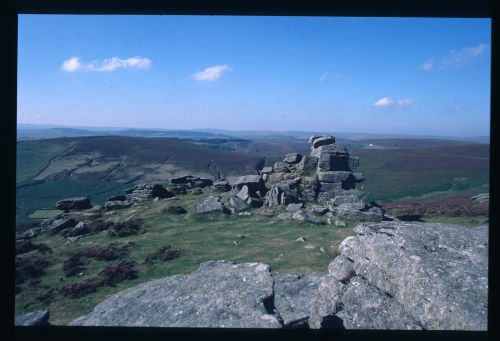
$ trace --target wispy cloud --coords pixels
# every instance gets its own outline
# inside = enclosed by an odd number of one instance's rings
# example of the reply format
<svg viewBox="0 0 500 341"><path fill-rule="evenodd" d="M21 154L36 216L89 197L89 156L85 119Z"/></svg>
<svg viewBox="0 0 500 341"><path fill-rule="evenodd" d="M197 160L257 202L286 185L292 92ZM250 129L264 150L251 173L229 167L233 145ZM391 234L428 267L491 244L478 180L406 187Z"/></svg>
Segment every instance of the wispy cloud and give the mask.
<svg viewBox="0 0 500 341"><path fill-rule="evenodd" d="M413 103L413 99L403 99L395 100L391 98L387 97L383 97L373 103L373 106L380 107L391 107L400 108L409 106Z"/></svg>
<svg viewBox="0 0 500 341"><path fill-rule="evenodd" d="M216 65L207 68L192 75L192 78L199 81L214 81L220 78L224 72L227 72L232 70L232 68L228 65Z"/></svg>
<svg viewBox="0 0 500 341"><path fill-rule="evenodd" d="M457 113L462 111L462 107L460 106L453 106L452 109L453 112Z"/></svg>
<svg viewBox="0 0 500 341"><path fill-rule="evenodd" d="M477 46L464 48L457 50L450 50L445 57L440 57L436 56L428 59L421 65L421 69L428 71L434 69L459 68L476 60L482 55L489 49L489 45L484 43Z"/></svg>
<svg viewBox="0 0 500 341"><path fill-rule="evenodd" d="M340 73L338 73L334 75L335 79L340 80L351 80L352 78L351 76ZM326 72L320 76L319 81L322 82L330 78L330 74L327 72Z"/></svg>
<svg viewBox="0 0 500 341"><path fill-rule="evenodd" d="M151 65L151 60L147 58L139 57L134 57L123 59L116 57L108 58L101 61L94 61L85 63L81 61L79 57L73 56L63 62L61 67L63 71L69 72L82 71L88 72L92 71L97 72L110 72L120 68L127 69L131 69L142 70L149 69Z"/></svg>

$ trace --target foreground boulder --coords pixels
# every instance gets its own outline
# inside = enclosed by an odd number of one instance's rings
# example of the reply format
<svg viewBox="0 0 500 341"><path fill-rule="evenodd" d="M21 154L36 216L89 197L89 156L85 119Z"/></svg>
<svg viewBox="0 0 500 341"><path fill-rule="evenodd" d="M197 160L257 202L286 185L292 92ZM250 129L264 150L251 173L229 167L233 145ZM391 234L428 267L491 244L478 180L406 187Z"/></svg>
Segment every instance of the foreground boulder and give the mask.
<svg viewBox="0 0 500 341"><path fill-rule="evenodd" d="M153 281L147 282L118 293L96 306L92 312L71 322L70 325L96 326L138 326L161 327L199 327L212 328L216 327L237 328L280 328L281 324L273 313L269 311L268 302L272 302L273 292L273 281L268 264L252 263L235 264L225 261L202 263L196 271L187 275L176 275Z"/></svg>
<svg viewBox="0 0 500 341"><path fill-rule="evenodd" d="M309 322L311 328L386 329L487 330L488 280L488 230L487 226L469 227L438 223L420 223L384 222L358 225L355 229L356 236L346 238L339 247L340 255L329 265L329 275L325 276L319 285L317 295L311 307Z"/></svg>
<svg viewBox="0 0 500 341"><path fill-rule="evenodd" d="M66 198L56 202L55 207L62 210L79 210L90 209L92 206L90 202L90 199L86 197L75 197L73 198Z"/></svg>
<svg viewBox="0 0 500 341"><path fill-rule="evenodd" d="M316 294L318 285L322 277L318 274L289 274L283 273L274 276L275 283L274 286L274 301L275 307L281 317L284 327L306 327L312 302Z"/></svg>
<svg viewBox="0 0 500 341"><path fill-rule="evenodd" d="M48 310L38 310L36 311L30 312L22 315L16 316L15 321L15 325L18 326L32 326L45 325L49 325L49 317L50 315Z"/></svg>

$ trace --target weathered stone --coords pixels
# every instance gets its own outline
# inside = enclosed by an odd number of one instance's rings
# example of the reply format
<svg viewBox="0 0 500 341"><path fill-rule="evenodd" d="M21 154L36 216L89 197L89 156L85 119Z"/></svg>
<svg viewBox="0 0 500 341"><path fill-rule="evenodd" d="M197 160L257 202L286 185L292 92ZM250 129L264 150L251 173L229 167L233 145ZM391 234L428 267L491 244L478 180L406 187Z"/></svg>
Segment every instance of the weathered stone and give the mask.
<svg viewBox="0 0 500 341"><path fill-rule="evenodd" d="M355 276L353 265L354 262L342 255L339 255L329 264L328 269L329 274L334 276L338 281L346 281Z"/></svg>
<svg viewBox="0 0 500 341"><path fill-rule="evenodd" d="M309 156L303 156L301 160L298 164L295 165L295 169L298 174L301 175L313 175L316 170L318 162L318 158L317 157Z"/></svg>
<svg viewBox="0 0 500 341"><path fill-rule="evenodd" d="M356 236L346 238L339 247L342 258L333 262L330 266L330 275L324 277L311 310L309 324L313 329L334 319L346 328L377 329L437 329L460 330L487 330L488 280L488 226L470 227L439 223L393 222L360 224L355 228ZM346 286L338 281L339 277L344 279ZM342 310L332 308L334 302L337 307L341 306ZM355 276L350 269L351 264Z"/></svg>
<svg viewBox="0 0 500 341"><path fill-rule="evenodd" d="M266 194L264 198L264 205L269 206L275 206L280 205L280 195L282 192L279 187L275 186L272 186L271 188Z"/></svg>
<svg viewBox="0 0 500 341"><path fill-rule="evenodd" d="M260 199L252 197L250 197L246 200L246 204L250 206L251 207L257 208L262 206L263 205L263 201Z"/></svg>
<svg viewBox="0 0 500 341"><path fill-rule="evenodd" d="M126 208L130 207L132 204L132 202L128 201L122 201L115 200L111 201L108 201L104 203L104 209L106 210L110 210Z"/></svg>
<svg viewBox="0 0 500 341"><path fill-rule="evenodd" d="M126 196L124 195L117 195L109 197L106 201L124 201L126 200Z"/></svg>
<svg viewBox="0 0 500 341"><path fill-rule="evenodd" d="M49 325L49 318L50 314L48 310L38 310L36 311L35 311L20 315L15 317L15 325L18 326L30 326Z"/></svg>
<svg viewBox="0 0 500 341"><path fill-rule="evenodd" d="M334 183L332 182L342 183L340 182L345 181L351 176L352 176L350 172L344 171L318 171L317 173L318 177L318 181L323 182L327 182Z"/></svg>
<svg viewBox="0 0 500 341"><path fill-rule="evenodd" d="M324 224L324 222L319 217L312 215L308 214L305 210L300 210L298 211L293 213L292 215L292 219L296 220L310 223L315 224Z"/></svg>
<svg viewBox="0 0 500 341"><path fill-rule="evenodd" d="M287 205L287 211L291 212L295 212L299 210L303 207L303 203L292 203Z"/></svg>
<svg viewBox="0 0 500 341"><path fill-rule="evenodd" d="M301 158L302 158L301 154L295 153L288 153L290 154L286 154L284 159L283 160L284 163L291 164L295 164L299 162L300 162Z"/></svg>
<svg viewBox="0 0 500 341"><path fill-rule="evenodd" d="M152 199L156 197L163 198L169 198L174 196L173 193L164 188L161 184L141 183L143 184L138 184L132 188L126 190L127 195L126 196L127 200L135 201L139 201L148 199Z"/></svg>
<svg viewBox="0 0 500 341"><path fill-rule="evenodd" d="M185 275L176 275L153 281L147 282L117 293L95 307L91 313L73 321L68 325L99 326L197 327L212 328L280 328L281 326L275 314L268 310L273 297L273 281L268 264L252 263L235 264L225 261L202 263L195 272Z"/></svg>
<svg viewBox="0 0 500 341"><path fill-rule="evenodd" d="M76 219L70 218L64 218L60 219L57 219L52 221L48 227L46 227L46 229L50 235L52 235L56 234L65 229L74 227L77 223Z"/></svg>
<svg viewBox="0 0 500 341"><path fill-rule="evenodd" d="M223 213L227 212L221 201L219 196L207 196L202 203L197 205L196 208L198 214L214 212L219 212Z"/></svg>
<svg viewBox="0 0 500 341"><path fill-rule="evenodd" d="M90 233L90 229L85 223L81 222L79 222L76 226L71 229L66 235L66 236L71 237L79 236Z"/></svg>
<svg viewBox="0 0 500 341"><path fill-rule="evenodd" d="M276 162L274 165L274 171L278 173L288 173L290 170L289 166L287 163L281 162Z"/></svg>
<svg viewBox="0 0 500 341"><path fill-rule="evenodd" d="M308 208L308 211L313 214L318 215L322 215L326 214L329 210L328 207L315 205L313 206Z"/></svg>
<svg viewBox="0 0 500 341"><path fill-rule="evenodd" d="M471 199L478 203L489 203L489 193L482 193L471 197Z"/></svg>
<svg viewBox="0 0 500 341"><path fill-rule="evenodd" d="M261 174L265 174L272 173L273 171L273 167L271 166L266 166L265 168L264 166L260 172Z"/></svg>
<svg viewBox="0 0 500 341"><path fill-rule="evenodd" d="M357 157L350 156L348 161L349 165L349 170L352 172L356 172L356 170L359 165L359 158Z"/></svg>
<svg viewBox="0 0 500 341"><path fill-rule="evenodd" d="M233 196L229 199L229 203L232 208L233 208L235 212L238 212L243 211L249 208L249 205L244 202L241 198Z"/></svg>
<svg viewBox="0 0 500 341"><path fill-rule="evenodd" d="M335 197L330 201L332 205L336 206L347 203L362 203L362 201L359 197L352 195L340 195ZM356 208L358 209L362 209L366 206L362 205L363 206L360 205L361 208Z"/></svg>
<svg viewBox="0 0 500 341"><path fill-rule="evenodd" d="M241 199L242 201L246 201L250 196L250 192L248 187L247 185L243 185L237 195L237 197Z"/></svg>
<svg viewBox="0 0 500 341"><path fill-rule="evenodd" d="M230 190L231 188L231 187L228 182L229 181L224 180L220 180L213 183L213 186L216 191L221 192L226 192Z"/></svg>
<svg viewBox="0 0 500 341"><path fill-rule="evenodd" d="M240 189L244 186L246 185L249 189L249 190L254 191L260 190L263 186L263 180L261 175L253 174L248 175L236 176L231 176L227 178L228 184L233 187Z"/></svg>
<svg viewBox="0 0 500 341"><path fill-rule="evenodd" d="M361 173L352 173L353 177L355 182L361 182L365 180L365 176Z"/></svg>
<svg viewBox="0 0 500 341"><path fill-rule="evenodd" d="M86 197L75 197L71 198L67 198L56 202L55 207L62 210L79 210L88 209L92 207L91 202L90 204L90 199Z"/></svg>
<svg viewBox="0 0 500 341"><path fill-rule="evenodd" d="M280 200L279 201L281 205L286 205L299 203L298 195L296 190L294 191L282 192L280 196Z"/></svg>
<svg viewBox="0 0 500 341"><path fill-rule="evenodd" d="M291 212L286 212L278 214L277 218L281 220L290 220L292 218L292 214L294 213Z"/></svg>
<svg viewBox="0 0 500 341"><path fill-rule="evenodd" d="M299 327L307 325L311 304L316 294L317 288L322 276L314 273L306 274L290 274L282 273L274 276L274 304L276 309L279 313L285 327Z"/></svg>
<svg viewBox="0 0 500 341"><path fill-rule="evenodd" d="M334 144L335 142L335 137L328 135L324 135L326 136L323 136L315 138L312 139L312 148L317 148L324 145Z"/></svg>
<svg viewBox="0 0 500 341"><path fill-rule="evenodd" d="M342 188L342 183L338 183L322 182L318 182L319 186L319 191L323 192L334 191L339 192Z"/></svg>
<svg viewBox="0 0 500 341"><path fill-rule="evenodd" d="M307 189L302 192L302 197L304 201L309 202L315 202L318 195L318 193L314 190Z"/></svg>

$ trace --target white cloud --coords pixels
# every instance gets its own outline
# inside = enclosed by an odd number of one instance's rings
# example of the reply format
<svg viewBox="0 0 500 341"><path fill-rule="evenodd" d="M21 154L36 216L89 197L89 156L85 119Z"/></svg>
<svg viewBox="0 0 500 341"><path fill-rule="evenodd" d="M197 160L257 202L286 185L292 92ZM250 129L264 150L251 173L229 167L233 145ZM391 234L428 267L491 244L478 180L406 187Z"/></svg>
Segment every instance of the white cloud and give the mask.
<svg viewBox="0 0 500 341"><path fill-rule="evenodd" d="M378 100L373 103L374 106L390 106L394 104L394 102L391 98L385 97L382 98Z"/></svg>
<svg viewBox="0 0 500 341"><path fill-rule="evenodd" d="M430 58L421 65L422 69L427 71L433 69L459 68L474 61L482 55L489 49L489 45L484 43L477 46L464 48L457 50L450 50L446 56L438 58L439 57L434 57Z"/></svg>
<svg viewBox="0 0 500 341"><path fill-rule="evenodd" d="M216 65L207 68L192 75L193 78L199 81L214 81L220 78L223 73L226 72L233 70L230 66L226 65Z"/></svg>
<svg viewBox="0 0 500 341"><path fill-rule="evenodd" d="M72 57L69 59L64 61L62 65L62 69L67 72L73 72L81 68L81 65L78 57Z"/></svg>
<svg viewBox="0 0 500 341"><path fill-rule="evenodd" d="M397 106L399 107L403 107L411 105L413 102L413 100L411 99L400 99L399 101L398 99Z"/></svg>
<svg viewBox="0 0 500 341"><path fill-rule="evenodd" d="M462 111L462 107L458 106L454 106L453 108L452 106L452 111L457 113Z"/></svg>
<svg viewBox="0 0 500 341"><path fill-rule="evenodd" d="M325 81L328 77L328 72L324 73L324 74L320 76L319 81L321 82Z"/></svg>
<svg viewBox="0 0 500 341"><path fill-rule="evenodd" d="M150 68L151 64L151 60L147 58L138 57L134 57L123 59L116 57L108 58L101 61L94 61L86 63L80 62L80 57L71 57L70 59L66 60L62 63L62 70L69 72L74 72L79 70L89 72L89 71L100 72L108 72L113 71L119 68L128 69L133 69L142 70Z"/></svg>
<svg viewBox="0 0 500 341"><path fill-rule="evenodd" d="M373 103L373 106L382 107L391 107L400 108L409 106L413 103L413 99L404 99L394 100L391 98L387 97L383 97Z"/></svg>

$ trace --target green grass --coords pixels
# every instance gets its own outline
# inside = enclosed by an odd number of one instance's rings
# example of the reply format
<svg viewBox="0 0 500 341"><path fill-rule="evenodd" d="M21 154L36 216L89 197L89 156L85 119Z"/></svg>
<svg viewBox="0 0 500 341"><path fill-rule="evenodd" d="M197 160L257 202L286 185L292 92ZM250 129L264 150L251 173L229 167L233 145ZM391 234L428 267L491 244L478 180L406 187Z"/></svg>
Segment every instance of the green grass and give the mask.
<svg viewBox="0 0 500 341"><path fill-rule="evenodd" d="M79 141L80 140L72 138L70 139L52 139L28 141L17 142L16 173L16 183L20 183L29 179L35 176L48 164L50 160L56 157Z"/></svg>
<svg viewBox="0 0 500 341"><path fill-rule="evenodd" d="M95 180L57 180L49 182L40 183L25 187L18 188L16 192L16 224L25 223L36 217L31 216L36 210L54 208L55 203L63 198L79 196L88 196L91 200L92 204L102 204L108 197L113 195L122 194L124 189L130 187L130 185L114 182L102 182Z"/></svg>
<svg viewBox="0 0 500 341"><path fill-rule="evenodd" d="M29 214L29 218L34 219L50 219L63 212L62 210L54 209L44 209L40 210L37 210L30 215Z"/></svg>
<svg viewBox="0 0 500 341"><path fill-rule="evenodd" d="M105 231L98 234L85 236L73 244L65 244L65 239L59 236L50 236L43 234L34 239L33 243L47 243L55 252L47 256L51 263L40 283L35 285L22 284L23 291L16 296L16 314L48 306L33 299L50 288L60 289L63 285L85 279L95 277L102 267L125 260L137 262L139 271L139 278L123 282L114 287L104 287L86 297L75 299L66 298L58 294L48 307L51 313L51 323L64 324L77 317L87 313L97 304L112 294L134 285L150 280L181 273L188 273L196 269L201 262L223 259L236 262L262 262L270 264L273 272L317 272L326 273L328 264L334 259L339 242L352 233L353 223L344 228L339 228L329 225L315 225L293 221L281 221L276 218L278 210L272 218L257 214L261 209L253 210L252 216L224 215L197 216L194 212L195 206L204 196L189 195L179 196L175 203L186 208L189 213L184 215L171 215L160 213L167 202L162 200L157 202L151 201L143 202L139 206L116 212L116 219L123 219L133 215L144 218L146 222L145 233L121 238L107 236ZM137 244L132 250L131 254L122 259L106 262L91 260L85 275L79 278L65 278L62 269L62 262L79 249L93 245L106 245L112 242L126 242L131 240ZM168 244L182 250L182 255L176 259L152 265L142 264L147 255ZM313 244L317 247L312 250L304 249L306 244ZM301 243L294 240L302 236L306 239L306 243ZM326 253L318 252L321 245L326 249ZM239 245L234 245L232 241L237 241ZM242 234L246 238L238 238Z"/></svg>

